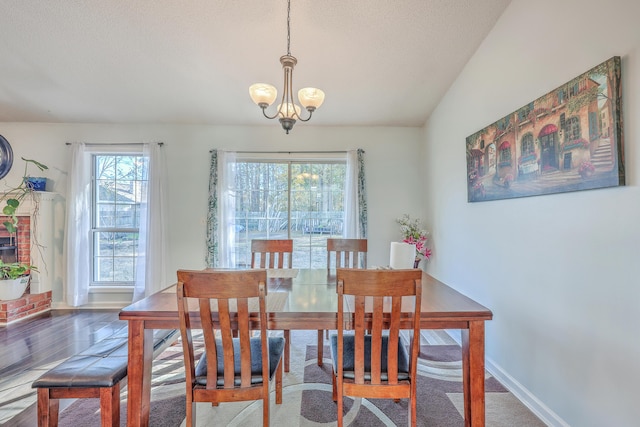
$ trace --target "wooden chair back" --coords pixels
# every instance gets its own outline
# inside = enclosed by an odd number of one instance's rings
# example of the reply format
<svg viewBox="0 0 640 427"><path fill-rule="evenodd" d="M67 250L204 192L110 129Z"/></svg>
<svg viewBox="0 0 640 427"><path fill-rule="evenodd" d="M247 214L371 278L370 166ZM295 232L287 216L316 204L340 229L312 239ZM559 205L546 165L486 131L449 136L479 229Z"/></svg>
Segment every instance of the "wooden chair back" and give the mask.
<svg viewBox="0 0 640 427"><path fill-rule="evenodd" d="M334 268L367 268L367 239L337 239L329 238L327 241L327 270L331 269L332 265L332 259L334 260L333 265Z"/></svg>
<svg viewBox="0 0 640 427"><path fill-rule="evenodd" d="M204 270L200 271L178 270L177 297L184 356L187 391L187 425L192 425L190 421L195 420L195 407L192 403L204 401L213 403L263 399L265 425L268 425L269 390L270 368L265 299L267 293L266 270L230 271L220 271ZM202 329L205 347L202 358L206 356L206 382L197 376L192 329ZM251 381L257 375L252 373L251 331L260 330L262 382ZM198 323L194 328L189 311L197 313ZM280 381L280 402L281 398L282 369L277 370ZM250 313L260 312L258 318L251 318ZM224 361L222 372L218 365L220 361ZM234 346L233 332L237 332ZM254 304L257 299L257 310ZM237 364L239 359L239 373Z"/></svg>
<svg viewBox="0 0 640 427"><path fill-rule="evenodd" d="M271 240L257 239L251 240L251 268L266 268L273 269L292 268L293 239L275 239Z"/></svg>
<svg viewBox="0 0 640 427"><path fill-rule="evenodd" d="M416 381L417 363L420 341L420 323L422 283L422 270L381 270L337 269L338 310L337 355L334 389L338 402L338 426L342 425L342 395L372 398L410 398L411 402L409 406L411 425L416 424ZM410 329L409 366L408 378L404 375L399 379L398 355L401 329ZM354 329L353 371L345 376L344 365L344 328ZM370 340L370 355L365 353L365 338L366 334ZM387 345L387 352L383 355L383 334ZM349 317L345 320L345 307Z"/></svg>

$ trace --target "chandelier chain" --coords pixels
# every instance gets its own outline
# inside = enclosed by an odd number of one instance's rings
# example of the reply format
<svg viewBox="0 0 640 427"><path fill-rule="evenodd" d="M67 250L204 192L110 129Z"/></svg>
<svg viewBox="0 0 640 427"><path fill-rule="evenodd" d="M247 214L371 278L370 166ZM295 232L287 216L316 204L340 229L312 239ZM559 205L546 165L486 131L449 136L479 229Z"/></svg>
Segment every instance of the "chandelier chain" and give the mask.
<svg viewBox="0 0 640 427"><path fill-rule="evenodd" d="M288 0L287 19L287 55L291 55L290 50L290 0Z"/></svg>

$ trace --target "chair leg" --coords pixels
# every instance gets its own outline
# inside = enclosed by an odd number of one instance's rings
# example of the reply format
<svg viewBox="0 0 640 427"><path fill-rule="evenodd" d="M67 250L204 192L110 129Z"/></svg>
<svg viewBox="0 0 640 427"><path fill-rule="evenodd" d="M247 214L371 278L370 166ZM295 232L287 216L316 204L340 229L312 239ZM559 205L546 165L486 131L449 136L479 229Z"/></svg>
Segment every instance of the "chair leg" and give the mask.
<svg viewBox="0 0 640 427"><path fill-rule="evenodd" d="M290 330L284 330L285 345L284 354L284 370L285 372L289 372L290 362Z"/></svg>
<svg viewBox="0 0 640 427"><path fill-rule="evenodd" d="M324 331L322 330L318 330L317 349L317 362L318 366L322 366L323 364L323 355L324 341L323 337Z"/></svg>
<svg viewBox="0 0 640 427"><path fill-rule="evenodd" d="M339 427L343 427L343 397L341 389L339 394L338 392L337 395L337 426Z"/></svg>
<svg viewBox="0 0 640 427"><path fill-rule="evenodd" d="M335 402L337 402L337 389L335 372L332 372L332 400Z"/></svg>
<svg viewBox="0 0 640 427"><path fill-rule="evenodd" d="M283 362L281 359L280 361L277 368L276 369L276 404L281 404L282 402L282 390L283 384L282 386L283 374Z"/></svg>
<svg viewBox="0 0 640 427"><path fill-rule="evenodd" d="M55 427L58 425L59 399L50 399L49 388L38 388L37 394L38 398L37 408L38 422L38 427Z"/></svg>
<svg viewBox="0 0 640 427"><path fill-rule="evenodd" d="M411 386L411 393L409 405L410 410L409 419L411 423L410 426L417 426L417 386L414 382Z"/></svg>
<svg viewBox="0 0 640 427"><path fill-rule="evenodd" d="M263 385L263 427L268 427L269 425L269 406L270 402L269 393L269 385L268 383Z"/></svg>
<svg viewBox="0 0 640 427"><path fill-rule="evenodd" d="M100 402L101 424L102 427L108 427L106 426L116 427L120 427L120 386L119 383L111 387L100 387Z"/></svg>
<svg viewBox="0 0 640 427"><path fill-rule="evenodd" d="M185 426L188 427L196 427L196 403L191 400L193 399L188 396L187 395L186 410L186 421ZM190 393L188 389L187 394Z"/></svg>

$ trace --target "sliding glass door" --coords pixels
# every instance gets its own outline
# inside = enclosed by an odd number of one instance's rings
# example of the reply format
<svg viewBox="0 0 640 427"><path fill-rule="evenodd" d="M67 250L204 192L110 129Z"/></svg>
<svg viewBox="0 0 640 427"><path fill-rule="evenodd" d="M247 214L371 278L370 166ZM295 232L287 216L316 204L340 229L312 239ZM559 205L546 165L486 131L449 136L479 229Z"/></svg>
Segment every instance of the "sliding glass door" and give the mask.
<svg viewBox="0 0 640 427"><path fill-rule="evenodd" d="M326 266L326 238L331 237L341 237L343 232L346 167L345 161L317 162L303 161L248 161L238 160L235 166L235 211L233 247L236 260L236 267L248 267L250 263L250 243L252 239L294 239L293 267L298 268L322 268Z"/></svg>

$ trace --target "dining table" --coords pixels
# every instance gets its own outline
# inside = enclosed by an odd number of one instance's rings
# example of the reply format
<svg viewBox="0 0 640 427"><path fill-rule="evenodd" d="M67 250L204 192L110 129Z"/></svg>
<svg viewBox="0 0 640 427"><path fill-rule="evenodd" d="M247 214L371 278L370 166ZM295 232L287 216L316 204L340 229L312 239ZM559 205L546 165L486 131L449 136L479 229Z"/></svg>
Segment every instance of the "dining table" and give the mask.
<svg viewBox="0 0 640 427"><path fill-rule="evenodd" d="M485 321L492 320L492 311L423 271L420 329L461 330L463 399L465 427L481 427L485 425ZM337 326L337 313L336 271L324 269L297 269L267 270L267 294L268 330L335 330ZM153 359L153 329L180 329L177 304L176 284L121 309L119 318L128 322L128 362L127 427L147 426L149 421L151 386L151 374Z"/></svg>

